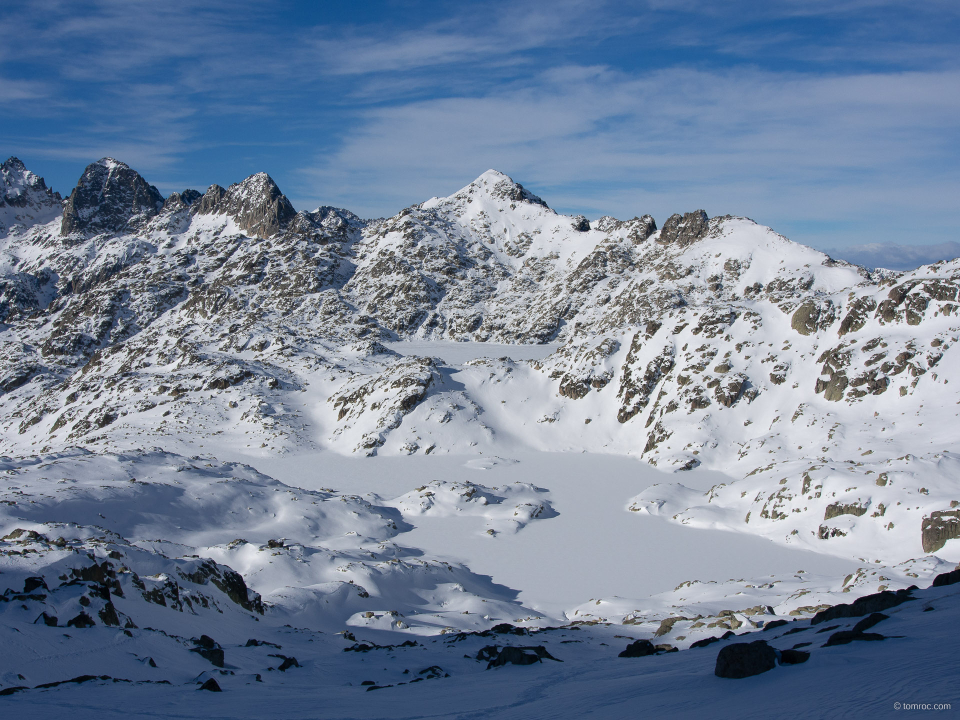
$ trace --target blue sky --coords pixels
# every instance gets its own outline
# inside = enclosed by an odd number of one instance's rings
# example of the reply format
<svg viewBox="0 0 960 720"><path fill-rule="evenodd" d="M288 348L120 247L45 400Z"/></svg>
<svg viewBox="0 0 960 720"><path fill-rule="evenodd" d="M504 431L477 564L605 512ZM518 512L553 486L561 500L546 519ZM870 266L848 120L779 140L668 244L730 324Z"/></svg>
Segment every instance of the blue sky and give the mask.
<svg viewBox="0 0 960 720"><path fill-rule="evenodd" d="M490 167L504 171L565 212L626 217L650 212L661 224L670 214L703 207L710 214L746 215L800 242L852 256L866 251L913 258L960 253L960 4L954 0L893 1L851 0L576 2L243 2L31 0L0 5L0 155L16 155L66 195L86 164L108 154L129 163L164 192L232 183L260 170L270 173L299 209L338 204L366 217L390 215L407 205L453 192Z"/></svg>

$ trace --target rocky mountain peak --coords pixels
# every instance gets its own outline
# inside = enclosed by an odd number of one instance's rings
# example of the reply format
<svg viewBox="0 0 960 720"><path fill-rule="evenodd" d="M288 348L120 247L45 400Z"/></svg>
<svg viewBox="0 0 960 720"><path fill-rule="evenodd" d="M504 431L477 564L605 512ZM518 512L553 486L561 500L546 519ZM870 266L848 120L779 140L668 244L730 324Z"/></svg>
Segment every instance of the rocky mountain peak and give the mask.
<svg viewBox="0 0 960 720"><path fill-rule="evenodd" d="M677 214L672 215L664 224L657 242L664 245L675 245L680 248L687 247L705 236L708 230L709 218L703 209L681 215Z"/></svg>
<svg viewBox="0 0 960 720"><path fill-rule="evenodd" d="M64 208L61 229L62 234L118 232L135 229L151 218L157 215L163 206L164 200L157 188L147 183L141 175L124 163L109 157L105 157L87 167L68 199Z"/></svg>
<svg viewBox="0 0 960 720"><path fill-rule="evenodd" d="M474 181L457 193L455 197L474 195L478 193L499 200L515 203L524 202L548 208L547 203L539 197L527 190L521 185L505 174L494 169L490 169L482 174Z"/></svg>
<svg viewBox="0 0 960 720"><path fill-rule="evenodd" d="M0 166L0 233L5 233L7 228L19 224L28 227L35 224L49 222L61 213L62 199L60 195L47 188L43 179L27 169L17 157L11 157Z"/></svg>
<svg viewBox="0 0 960 720"><path fill-rule="evenodd" d="M241 229L253 235L261 237L270 237L279 233L284 225L295 218L297 214L291 203L268 174L260 172L250 176L240 183L233 184L226 190L217 185L211 186L200 201L196 213L201 214L223 214L232 217Z"/></svg>

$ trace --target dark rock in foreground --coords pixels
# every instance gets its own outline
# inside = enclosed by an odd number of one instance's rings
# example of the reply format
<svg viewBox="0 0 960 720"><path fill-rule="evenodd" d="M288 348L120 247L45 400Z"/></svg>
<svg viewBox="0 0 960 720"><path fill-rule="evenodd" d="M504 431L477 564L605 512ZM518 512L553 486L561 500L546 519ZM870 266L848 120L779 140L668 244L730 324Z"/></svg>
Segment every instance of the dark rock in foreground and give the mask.
<svg viewBox="0 0 960 720"><path fill-rule="evenodd" d="M628 658L639 657L643 657L656 654L658 652L655 646L649 640L641 639L629 644L623 652L619 653L618 657L624 657Z"/></svg>
<svg viewBox="0 0 960 720"><path fill-rule="evenodd" d="M763 640L759 640L749 643L735 643L722 648L718 655L715 670L715 675L724 678L739 679L756 675L776 668L777 652Z"/></svg>
<svg viewBox="0 0 960 720"><path fill-rule="evenodd" d="M911 586L911 588L899 590L895 592L887 591L861 597L852 603L833 606L817 613L810 622L813 625L838 619L864 616L873 613L877 613L899 605L912 599L910 594L917 586Z"/></svg>
<svg viewBox="0 0 960 720"><path fill-rule="evenodd" d="M544 659L550 659L555 661L562 662L553 656L542 646L508 646L498 650L497 646L486 646L478 652L477 659L489 659L487 669L503 666L507 664L528 665L539 663Z"/></svg>

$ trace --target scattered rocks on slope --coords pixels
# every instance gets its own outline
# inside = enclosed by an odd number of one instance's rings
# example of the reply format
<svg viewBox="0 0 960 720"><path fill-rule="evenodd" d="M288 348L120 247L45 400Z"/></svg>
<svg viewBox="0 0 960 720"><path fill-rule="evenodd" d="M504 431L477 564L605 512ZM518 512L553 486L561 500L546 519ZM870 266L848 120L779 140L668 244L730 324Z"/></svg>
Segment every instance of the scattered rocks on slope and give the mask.
<svg viewBox="0 0 960 720"><path fill-rule="evenodd" d="M194 640L197 646L190 651L196 653L217 667L223 668L225 664L225 659L224 652L221 646L210 637L206 635L202 635L199 639Z"/></svg>

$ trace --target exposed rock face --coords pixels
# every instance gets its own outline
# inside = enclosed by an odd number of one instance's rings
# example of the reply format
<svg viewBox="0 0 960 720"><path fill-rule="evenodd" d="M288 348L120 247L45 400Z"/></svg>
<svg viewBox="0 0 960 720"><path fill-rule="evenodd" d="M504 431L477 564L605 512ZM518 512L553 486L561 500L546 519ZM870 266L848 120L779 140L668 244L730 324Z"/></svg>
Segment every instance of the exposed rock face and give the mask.
<svg viewBox="0 0 960 720"><path fill-rule="evenodd" d="M11 227L18 225L28 228L36 224L50 222L62 213L62 199L60 195L47 188L43 179L30 172L18 158L12 156L0 166L0 236L4 235Z"/></svg>
<svg viewBox="0 0 960 720"><path fill-rule="evenodd" d="M706 235L709 229L709 218L704 210L699 210L689 213L672 215L664 224L657 242L667 245L675 245L682 248L689 246Z"/></svg>
<svg viewBox="0 0 960 720"><path fill-rule="evenodd" d="M929 518L924 518L921 530L923 552L933 553L939 550L945 545L946 541L960 538L960 510L934 511Z"/></svg>
<svg viewBox="0 0 960 720"><path fill-rule="evenodd" d="M861 516L867 513L868 507L859 503L832 503L825 508L824 521L843 515Z"/></svg>
<svg viewBox="0 0 960 720"><path fill-rule="evenodd" d="M265 173L258 173L237 184L232 185L226 190L217 185L213 185L202 198L197 209L197 214L224 214L233 218L241 229L255 236L266 238L278 234L285 225L294 218L297 214L289 200L282 194L274 181Z"/></svg>
<svg viewBox="0 0 960 720"><path fill-rule="evenodd" d="M92 234L133 230L159 213L163 206L164 200L158 190L127 165L111 158L104 158L87 167L68 199L64 208L61 229L62 234L83 233Z"/></svg>

